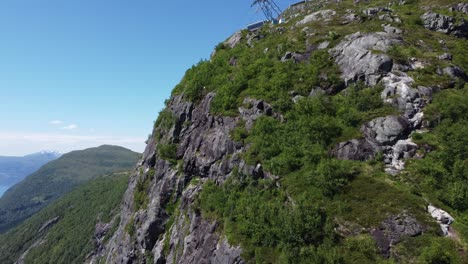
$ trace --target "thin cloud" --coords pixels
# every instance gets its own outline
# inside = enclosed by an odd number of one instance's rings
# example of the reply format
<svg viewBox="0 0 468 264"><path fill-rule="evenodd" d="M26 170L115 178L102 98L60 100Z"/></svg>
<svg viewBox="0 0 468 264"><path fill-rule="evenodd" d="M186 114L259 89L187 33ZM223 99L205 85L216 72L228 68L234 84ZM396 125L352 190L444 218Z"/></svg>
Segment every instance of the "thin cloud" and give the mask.
<svg viewBox="0 0 468 264"><path fill-rule="evenodd" d="M53 120L49 122L51 123L49 124L54 125L59 125L63 123L61 120Z"/></svg>
<svg viewBox="0 0 468 264"><path fill-rule="evenodd" d="M78 128L79 127L75 124L72 124L67 126L61 127L61 129L66 130L74 130Z"/></svg>
<svg viewBox="0 0 468 264"><path fill-rule="evenodd" d="M40 150L49 149L53 149L65 153L70 151L88 148L106 144L111 145L119 145L131 149L135 151L142 152L145 146L145 138L129 137L101 136L70 135L68 134L42 133L26 133L4 132L0 132L0 155L22 155L36 152Z"/></svg>

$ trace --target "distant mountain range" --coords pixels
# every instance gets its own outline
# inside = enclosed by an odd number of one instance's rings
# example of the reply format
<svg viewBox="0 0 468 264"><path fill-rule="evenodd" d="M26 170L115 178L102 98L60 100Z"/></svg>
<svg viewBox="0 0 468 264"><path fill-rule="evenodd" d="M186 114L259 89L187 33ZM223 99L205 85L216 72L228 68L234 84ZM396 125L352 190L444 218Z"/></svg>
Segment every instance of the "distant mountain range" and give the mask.
<svg viewBox="0 0 468 264"><path fill-rule="evenodd" d="M100 147L77 151L73 151L63 155L59 158L46 164L19 183L8 189L0 200L0 233L18 224L55 200L69 192L77 186L99 176L120 171L125 171L133 168L138 159L140 154L121 147L104 145Z"/></svg>
<svg viewBox="0 0 468 264"><path fill-rule="evenodd" d="M63 154L53 151L43 151L20 157L0 156L0 197L6 189L19 182L25 178L28 175L38 170L42 166L47 163L60 157Z"/></svg>

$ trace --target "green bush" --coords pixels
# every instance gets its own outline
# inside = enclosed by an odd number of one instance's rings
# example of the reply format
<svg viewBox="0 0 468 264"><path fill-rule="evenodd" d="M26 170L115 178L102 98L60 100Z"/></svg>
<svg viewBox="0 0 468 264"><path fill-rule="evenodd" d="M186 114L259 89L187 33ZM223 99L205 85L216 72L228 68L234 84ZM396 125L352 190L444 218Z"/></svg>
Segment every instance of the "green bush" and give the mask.
<svg viewBox="0 0 468 264"><path fill-rule="evenodd" d="M173 165L175 165L177 162L177 154L176 156L177 150L177 145L175 144L159 144L158 147L158 153L160 156L160 158L168 161Z"/></svg>

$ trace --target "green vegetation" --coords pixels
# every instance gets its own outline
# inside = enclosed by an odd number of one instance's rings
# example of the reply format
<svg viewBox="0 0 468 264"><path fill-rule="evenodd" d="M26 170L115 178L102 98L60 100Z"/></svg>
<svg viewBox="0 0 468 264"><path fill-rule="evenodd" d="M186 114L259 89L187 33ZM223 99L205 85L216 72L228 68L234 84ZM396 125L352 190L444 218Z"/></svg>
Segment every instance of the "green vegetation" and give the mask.
<svg viewBox="0 0 468 264"><path fill-rule="evenodd" d="M164 110L159 113L158 118L155 122L154 127L154 133L156 141L160 140L164 134L168 133L169 131L175 123L176 119L174 115L170 111L166 110Z"/></svg>
<svg viewBox="0 0 468 264"><path fill-rule="evenodd" d="M79 151L75 151L65 154L60 158L47 164L15 186L0 199L0 231L4 231L14 226L57 199L70 191L77 186L94 178L102 175L119 171L129 170L133 167L139 158L139 154L124 148L115 146L103 146Z"/></svg>
<svg viewBox="0 0 468 264"><path fill-rule="evenodd" d="M257 119L249 132L241 120L231 134L232 139L249 147L242 157L249 165L262 164L263 169L277 176L257 180L235 169L227 181L220 185L211 180L192 179L191 184L205 183L193 206L205 217L219 222L218 231L223 233L231 244L242 246L244 259L249 263L428 263L467 263L468 235L468 119L468 86L459 81L454 84L449 76L434 74L438 71L451 63L436 57L445 52L453 54L453 63L468 71L467 42L449 35L424 29L420 17L425 11L422 4L442 13L453 0L408 0L403 4L390 7L403 23L386 22L403 30L404 43L386 52L398 63L405 63L414 57L426 67L408 72L417 85L438 86L443 88L425 110L425 118L430 124L430 131L411 135L420 147L417 153L425 158L408 161L406 171L393 177L383 172L382 155L370 162L338 161L329 154L338 142L361 137L360 125L377 117L400 113L396 109L383 103L381 98L382 86L366 87L360 82L345 89L338 70L327 50L313 50L304 62L280 61L287 51L308 54L308 47L330 40L330 48L352 33L381 31L383 20L363 15L362 9L388 5L388 0L363 1L357 5L349 0L326 4L321 1L310 1L311 9L329 8L337 11L337 15L329 21L318 20L307 25L313 36L299 26L291 27L301 18L292 18L284 25L267 25L261 28L257 38L252 38L247 31L242 31L242 41L232 49L222 43L217 46L215 55L209 60L203 60L188 70L180 84L175 87L173 94L184 94L185 100L199 102L208 92L217 92L211 104L212 115L236 116L246 97L266 100L282 118L263 116ZM59 215L60 221L49 229L47 242L30 251L26 259L32 263L80 262L92 249L92 229L97 220L104 222L113 218L112 208L116 208L119 189L113 189L95 179L85 186L96 186L97 190L85 192L80 188L69 194L79 205L59 201L28 220L20 227L0 237L0 262L10 262L42 236L29 230L37 230L47 220ZM383 220L402 213L411 215L424 226L423 235L404 238L392 248L392 257L385 260L369 231L378 227ZM181 172L182 162L177 159L177 142L168 142L165 136L175 124L176 120L172 112L165 110L160 113L153 132L159 157L169 162ZM449 212L457 219L453 226L455 239L439 237L440 228L426 212L427 200ZM148 194L154 171L140 172L133 197L135 211L146 208L149 202ZM167 222L165 237L169 238L174 223L184 212L180 210L180 203L174 193L164 208L170 217ZM80 204L92 203L111 195L99 210L83 217ZM349 8L363 20L343 26L340 20ZM60 173L52 178L61 185L46 186L60 190L71 187L58 180L76 178ZM78 225L67 218L67 211L73 212L73 220L86 222L83 233L77 234ZM27 199L39 204L55 199L35 194L29 189L34 195ZM125 229L129 236L135 236L135 219L131 218ZM95 167L86 165L74 156L73 162L84 168L95 171ZM309 98L311 90L318 87L327 91ZM167 256L170 250L170 241L166 239L162 249ZM296 103L291 100L292 92L305 97ZM152 255L147 250L144 254L147 261L152 261ZM74 195L96 200L78 199ZM456 13L457 20L466 16ZM18 199L19 206L26 203ZM176 244L175 251L181 250Z"/></svg>
<svg viewBox="0 0 468 264"><path fill-rule="evenodd" d="M265 116L258 118L249 132L241 121L231 134L232 139L250 147L243 157L251 166L261 162L265 170L279 176L279 180L264 179L256 180L236 172L221 187L210 181L205 183L196 203L205 217L217 219L221 222L221 230L232 244L240 244L244 250L244 257L248 262L257 263L392 263L396 259L383 260L374 241L364 230L375 228L385 219L392 215L408 212L426 227L424 235L414 238L405 238L392 251L404 261L418 263L462 263L467 258L459 254L467 249L468 214L467 119L467 87L458 82L453 90L443 90L434 99L434 103L425 109L426 119L432 123L431 132L413 135L423 152L431 150L424 159L409 161L407 172L395 177L384 174L380 157L366 163L335 160L328 155L337 142L360 137L359 126L373 118L398 113L395 109L381 102L381 86L368 88L359 83L341 92L342 81L338 78L339 72L326 51L314 51L307 61L299 63L279 61L286 51L305 52L305 38L310 44L329 40L333 46L347 35L359 31L369 32L382 30L382 20L361 15L363 22L342 26L337 18L327 23L320 21L310 24L316 34L308 40L300 27L283 32L277 28L294 25L297 19L292 19L285 25L264 27L260 30L261 40L245 41L249 32L243 32L243 41L232 49L222 45L217 45L215 56L209 61L203 61L189 70L182 81L174 90L175 94L184 93L187 100L198 101L208 92L217 92L211 110L215 114L235 116L245 97L263 99L272 105L275 111L283 115L284 120ZM393 25L404 30L403 37L405 44L394 47L387 53L401 64L413 57L424 64L426 68L408 72L418 85L453 87L449 76L435 74L437 68L447 67L450 63L436 59L441 53L448 52L454 55L453 62L468 72L466 40L424 29L420 17L425 11L418 6L445 7L454 1L422 1L414 0L402 5L392 5L394 12L404 23ZM439 227L428 215L425 208L427 199L454 214L457 220L453 227L460 238L459 242L439 237ZM336 18L342 17L346 8L353 9L359 15L364 8L388 5L388 1L374 1L357 5L347 0L321 7L338 11ZM305 98L296 104L291 101L290 91L306 97L313 87L322 87L331 93ZM348 224L355 235L346 237L337 233L333 228ZM445 49L438 40L443 40L449 50ZM235 57L235 64L227 63Z"/></svg>
<svg viewBox="0 0 468 264"><path fill-rule="evenodd" d="M357 128L362 124L372 118L396 112L393 108L383 104L380 95L381 88L363 88L358 85L353 87L345 94L340 94L332 97L328 96L318 96L305 98L299 103L294 105L291 110L286 113L285 117L289 122L282 122L271 117L263 117L257 120L251 132L245 141L252 144L246 158L248 162L253 163L260 159L267 170L278 175L282 175L299 170L305 166L311 166L315 165L328 156L328 150L337 142L361 136Z"/></svg>
<svg viewBox="0 0 468 264"><path fill-rule="evenodd" d="M171 144L159 144L158 147L158 153L160 156L160 158L168 161L173 165L177 164L177 154L176 156L177 149L177 145L175 144L169 143Z"/></svg>
<svg viewBox="0 0 468 264"><path fill-rule="evenodd" d="M411 183L417 183L429 197L439 200L460 214L460 220L466 225L468 225L468 124L468 118L466 114L468 110L468 84L463 89L455 90L445 90L436 95L432 104L428 106L426 112L427 120L431 122L433 129L430 133L424 133L417 136L417 143L426 147L434 150L426 155L425 159L419 160L413 160L410 164L406 178Z"/></svg>
<svg viewBox="0 0 468 264"><path fill-rule="evenodd" d="M148 193L151 182L154 178L155 173L154 169L150 169L145 175L141 170L140 175L141 176L137 179L137 183L134 192L134 210L137 211L141 209L146 209L149 202L149 200ZM130 221L131 224L134 221Z"/></svg>
<svg viewBox="0 0 468 264"><path fill-rule="evenodd" d="M110 223L114 218L113 228L110 229L105 238L110 237L116 229L119 219L116 215L119 211L122 197L127 185L129 173L118 173L109 175L98 177L78 187L71 192L65 195L7 233L0 235L0 263L13 263L25 250L31 248L25 259L25 263L83 263L86 257L95 249L94 238L95 227L97 223ZM58 217L58 222L50 227L41 230L45 222ZM39 245L34 243L42 241Z"/></svg>

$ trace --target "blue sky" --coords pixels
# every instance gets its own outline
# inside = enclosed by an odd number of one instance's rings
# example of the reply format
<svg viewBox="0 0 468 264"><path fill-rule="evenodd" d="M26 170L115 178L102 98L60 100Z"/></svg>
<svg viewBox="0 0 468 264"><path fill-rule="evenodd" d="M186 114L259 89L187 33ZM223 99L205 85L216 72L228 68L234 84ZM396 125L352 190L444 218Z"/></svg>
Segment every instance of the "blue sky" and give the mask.
<svg viewBox="0 0 468 264"><path fill-rule="evenodd" d="M47 149L65 152L99 145L104 143L122 145L137 151L143 151L145 139L151 131L153 123L172 89L180 80L186 70L201 59L208 58L214 47L234 32L262 18L260 14L250 7L251 1L187 1L125 0L1 0L0 8L0 155L21 155ZM278 1L279 7L284 8L295 1Z"/></svg>

